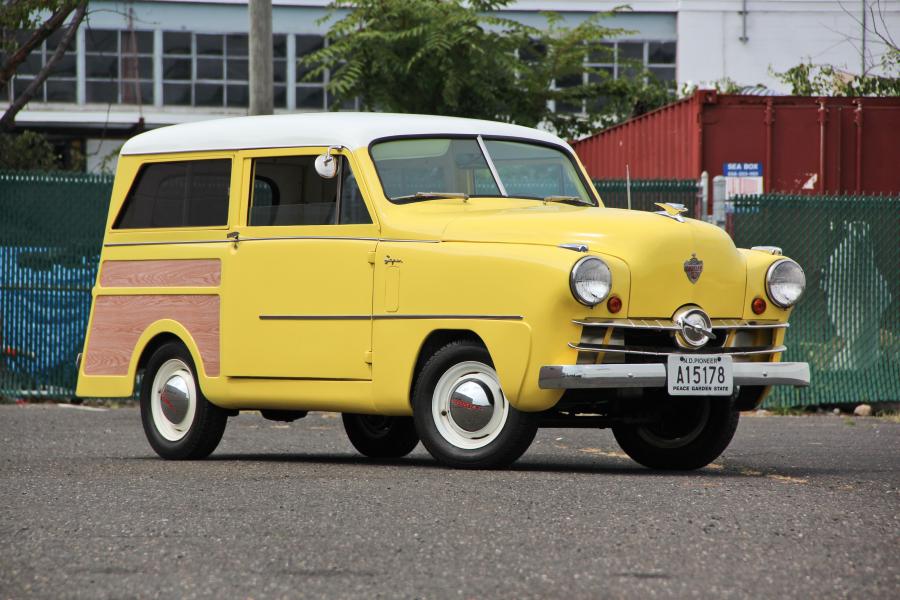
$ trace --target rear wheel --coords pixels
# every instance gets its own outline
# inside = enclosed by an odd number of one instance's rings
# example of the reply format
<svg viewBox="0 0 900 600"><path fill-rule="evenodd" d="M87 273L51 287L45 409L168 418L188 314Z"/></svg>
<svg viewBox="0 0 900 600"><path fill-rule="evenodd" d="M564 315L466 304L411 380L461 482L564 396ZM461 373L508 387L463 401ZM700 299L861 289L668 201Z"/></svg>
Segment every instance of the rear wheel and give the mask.
<svg viewBox="0 0 900 600"><path fill-rule="evenodd" d="M200 388L194 364L189 352L180 342L168 342L155 351L148 362L141 386L140 400L141 414L144 431L151 446L161 457L168 459L196 459L205 458L214 451L222 437L227 421L227 412L207 401Z"/></svg>
<svg viewBox="0 0 900 600"><path fill-rule="evenodd" d="M344 413L342 417L346 433L353 446L363 455L374 458L399 458L407 455L418 445L419 440L412 417L397 417L374 415L365 415Z"/></svg>
<svg viewBox="0 0 900 600"><path fill-rule="evenodd" d="M729 399L699 397L687 399L669 399L664 404L660 419L652 424L632 425L620 425L613 427L614 436L622 449L635 461L649 468L672 470L689 470L701 468L716 459L727 447L734 435L738 424L739 414Z"/></svg>
<svg viewBox="0 0 900 600"><path fill-rule="evenodd" d="M476 342L465 340L450 343L433 354L418 374L413 393L414 420L420 438L433 457L444 465L466 468L494 468L506 466L518 459L529 447L537 431L537 415L519 411L510 405L501 389L498 377L486 349Z"/></svg>

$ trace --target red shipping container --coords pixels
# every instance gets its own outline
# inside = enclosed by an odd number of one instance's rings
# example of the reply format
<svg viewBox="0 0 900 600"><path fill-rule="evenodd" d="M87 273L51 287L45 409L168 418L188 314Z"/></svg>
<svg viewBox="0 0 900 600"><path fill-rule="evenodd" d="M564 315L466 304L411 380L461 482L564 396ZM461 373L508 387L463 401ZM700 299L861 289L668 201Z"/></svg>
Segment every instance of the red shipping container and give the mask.
<svg viewBox="0 0 900 600"><path fill-rule="evenodd" d="M761 163L764 192L801 193L900 194L900 98L855 98L727 95L705 90L695 92L692 96L576 142L572 145L594 179L625 179L627 165L632 179L697 179L705 169L711 178L722 174L725 163Z"/></svg>

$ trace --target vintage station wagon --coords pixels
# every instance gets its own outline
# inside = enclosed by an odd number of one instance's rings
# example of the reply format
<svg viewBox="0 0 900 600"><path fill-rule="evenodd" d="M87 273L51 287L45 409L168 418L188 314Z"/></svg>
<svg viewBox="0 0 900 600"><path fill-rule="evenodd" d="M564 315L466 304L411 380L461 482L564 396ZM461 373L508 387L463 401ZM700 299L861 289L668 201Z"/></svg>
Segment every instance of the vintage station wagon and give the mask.
<svg viewBox="0 0 900 600"><path fill-rule="evenodd" d="M661 203L659 213L606 209L569 144L547 132L501 123L431 116L335 113L238 118L166 127L131 138L121 150L78 383L79 396L126 397L140 380L141 416L150 445L165 459L205 458L218 446L229 416L255 409L268 419L291 421L314 411L340 411L350 441L364 455L381 458L406 456L420 441L439 462L458 467L495 467L510 464L526 451L539 427L611 427L622 448L639 463L654 468L689 469L706 465L727 448L742 410L757 407L771 385L808 385L808 365L780 362L789 314L806 286L802 269L775 248L737 249L723 230L682 216L682 206Z"/></svg>

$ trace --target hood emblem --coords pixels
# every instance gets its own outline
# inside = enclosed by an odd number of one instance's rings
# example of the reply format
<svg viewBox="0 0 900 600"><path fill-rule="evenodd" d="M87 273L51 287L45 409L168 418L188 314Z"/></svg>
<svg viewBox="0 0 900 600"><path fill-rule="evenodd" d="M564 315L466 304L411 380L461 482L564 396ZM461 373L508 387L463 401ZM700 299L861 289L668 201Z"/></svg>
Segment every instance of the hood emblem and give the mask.
<svg viewBox="0 0 900 600"><path fill-rule="evenodd" d="M665 202L658 202L654 204L663 210L661 210L654 213L671 218L679 222L684 222L684 219L681 214L687 212L687 209L684 204Z"/></svg>
<svg viewBox="0 0 900 600"><path fill-rule="evenodd" d="M685 273L692 284L697 282L701 275L703 270L703 261L698 259L695 253L693 253L691 258L684 262L683 267Z"/></svg>

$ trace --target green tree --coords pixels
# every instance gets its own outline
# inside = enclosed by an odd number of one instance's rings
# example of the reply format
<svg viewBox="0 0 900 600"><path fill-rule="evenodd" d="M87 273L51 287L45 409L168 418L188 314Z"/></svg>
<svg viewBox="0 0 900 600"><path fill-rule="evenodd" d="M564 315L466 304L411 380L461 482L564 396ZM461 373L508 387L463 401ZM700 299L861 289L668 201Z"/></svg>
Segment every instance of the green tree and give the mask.
<svg viewBox="0 0 900 600"><path fill-rule="evenodd" d="M11 130L14 126L15 116L36 94L72 42L76 32L86 13L87 0L3 0L0 12L0 95L4 92L19 66L26 60L30 53L38 47L57 30L64 29L61 40L43 67L25 89L17 93L0 119L0 130Z"/></svg>
<svg viewBox="0 0 900 600"><path fill-rule="evenodd" d="M660 106L671 99L671 91L636 64L634 77L615 80L604 71L584 67L586 53L610 52L601 42L627 32L601 24L608 13L596 15L573 27L566 27L558 15L546 12L548 26L541 30L495 14L497 10L509 4L511 0L336 0L331 4L328 46L300 60L309 71L307 79L318 78L326 68L332 71L328 90L337 105L358 98L364 110L448 115L499 120L532 126L549 122L560 135L574 137ZM550 110L553 105L569 110Z"/></svg>
<svg viewBox="0 0 900 600"><path fill-rule="evenodd" d="M0 170L67 171L83 171L85 166L86 158L79 144L69 144L59 148L55 147L44 134L31 130L26 129L15 132L0 132Z"/></svg>
<svg viewBox="0 0 900 600"><path fill-rule="evenodd" d="M54 149L45 136L33 131L26 130L19 134L0 133L0 169L9 170L28 170L49 171L57 169L59 161Z"/></svg>

